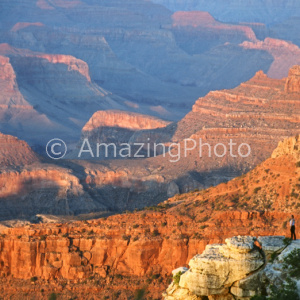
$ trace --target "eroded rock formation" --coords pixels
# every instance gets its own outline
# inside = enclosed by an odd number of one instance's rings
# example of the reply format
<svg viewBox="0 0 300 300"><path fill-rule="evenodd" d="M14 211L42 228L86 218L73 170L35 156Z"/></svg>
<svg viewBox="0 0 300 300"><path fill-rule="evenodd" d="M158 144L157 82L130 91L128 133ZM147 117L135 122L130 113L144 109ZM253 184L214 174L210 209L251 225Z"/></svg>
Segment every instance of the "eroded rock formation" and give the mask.
<svg viewBox="0 0 300 300"><path fill-rule="evenodd" d="M7 135L0 133L0 145L1 143L0 152L0 166L1 168L0 175L6 167L20 167L25 165L29 165L35 162L38 162L39 160L37 156L28 145L26 142L20 140L15 137Z"/></svg>
<svg viewBox="0 0 300 300"><path fill-rule="evenodd" d="M235 237L237 238L225 239L226 245L208 245L203 253L192 258L189 263L190 269L181 276L179 286L187 289L194 294L207 296L217 294L225 294L229 287L236 281L255 271L264 264L263 256L259 253L258 249L254 249L254 239L250 237Z"/></svg>
<svg viewBox="0 0 300 300"><path fill-rule="evenodd" d="M205 37L212 39L216 36L222 39L223 38L231 41L235 40L246 40L255 41L257 40L255 34L251 28L246 26L238 25L230 25L219 22L214 19L211 14L207 12L199 11L190 11L192 12L184 11L179 11L172 14L173 27L185 27L202 28L203 31L207 31L210 33ZM205 32L201 33L205 36Z"/></svg>
<svg viewBox="0 0 300 300"><path fill-rule="evenodd" d="M27 260L26 264L31 271L27 276L34 276L43 272L39 268L33 269L29 266L37 264L34 256L38 255L40 247L40 237L46 235L46 245L51 242L60 243L66 240L67 235L70 241L58 252L69 253L76 238L78 251L90 251L95 258L99 255L96 244L102 245L102 258L98 261L99 265L109 265L112 269L127 275L144 275L150 272L161 272L165 274L178 266L186 264L193 256L202 251L208 243L221 243L225 238L235 235L249 235L258 236L267 235L290 234L286 222L292 211L297 219L300 215L299 206L295 203L294 196L299 193L298 181L300 169L296 166L297 158L290 154L291 148L282 147L281 155L269 159L248 174L224 184L202 191L197 191L181 195L177 195L158 206L147 209L141 212L112 216L108 218L84 222L73 223L64 225L52 224L31 225L26 228L14 228L7 231L11 243L16 242L21 244L32 243L36 254L32 254L32 260ZM59 189L62 199L69 199L69 205L71 210L72 199L71 194L73 193L75 203L88 206L96 203L86 198L85 203L81 197L88 197L83 195L82 184L73 174L67 174L65 170L51 170L39 170L40 177L33 179L33 172L25 171L20 174L9 173L0 175L15 176L11 182L19 182L27 177L27 185L37 192L41 187L38 181L42 182L45 189L52 188L54 184ZM268 240L260 238L259 241L266 251L277 251L280 247L280 241L271 245ZM60 201L48 203L50 209L59 208ZM292 137L286 144L292 144L298 146L300 141ZM109 251L118 244L118 254ZM40 200L34 204L37 209L44 202ZM234 249L234 243L228 240L229 249ZM61 277L67 276L62 274L57 270L56 276ZM2 249L6 249L6 241L4 237ZM179 249L171 255L170 252L174 247ZM85 248L84 243L90 243L89 250ZM248 241L249 250L253 246L251 241ZM15 258L7 260L6 264L10 264ZM91 186L95 186L98 182L91 182ZM3 186L3 192L9 187ZM45 198L45 194L41 195L40 199ZM298 151L293 146L293 152ZM20 235L25 238L18 239ZM53 261L49 259L50 266ZM30 236L29 241L25 236ZM68 202L63 201L64 206ZM212 250L217 252L222 250Z"/></svg>
<svg viewBox="0 0 300 300"><path fill-rule="evenodd" d="M6 132L16 132L16 135L32 143L41 144L49 140L49 136L70 134L70 139L77 129L79 133L83 125L96 110L112 108L125 108L124 100L111 94L91 81L88 64L70 55L49 54L11 47L7 44L0 44L1 67L0 84L3 88L0 98L0 118L5 126L1 125L0 130Z"/></svg>
<svg viewBox="0 0 300 300"><path fill-rule="evenodd" d="M111 127L124 128L130 130L137 131L135 130L154 129L164 127L171 122L161 120L157 118L145 115L140 114L121 111L97 111L85 125L82 130L84 133L96 130L100 130L102 126L103 127Z"/></svg>
<svg viewBox="0 0 300 300"><path fill-rule="evenodd" d="M300 91L300 66L294 66L294 67L290 69L289 75L285 86L285 91L288 92L295 93L299 93Z"/></svg>
<svg viewBox="0 0 300 300"><path fill-rule="evenodd" d="M298 134L300 125L299 112L300 92L285 92L285 86L295 75L282 80L270 79L262 72L258 72L254 78L234 89L210 92L207 96L197 100L191 112L177 124L173 123L161 128L133 131L126 128L108 128L104 133L111 132L115 135L100 135L104 127L98 127L86 133L92 135L96 141L129 142L163 142L167 150L172 142L179 144L177 149L174 144L166 154L144 159L133 160L127 159L95 163L81 160L63 162L64 168L69 169L80 181L85 191L101 206L113 211L139 208L164 201L168 196L214 185L227 181L253 168L271 155L278 142L289 136ZM217 143L223 143L226 147L225 157L214 157L214 148ZM246 142L251 148L248 158L238 155L238 146ZM143 127L155 127L165 125L164 121L145 118ZM196 148L185 153L185 141L188 137L196 142ZM199 138L203 143L208 143L211 148L211 158L207 145L203 146L202 158L199 153ZM122 113L126 121L124 126L137 126L127 114ZM276 201L274 191L260 203L265 207L272 197ZM230 139L236 144L232 154L238 156L231 156L228 143ZM13 196L17 198L19 194L17 190ZM79 148L76 156L70 158L78 158ZM186 147L191 147L192 143L188 143ZM95 156L98 149L93 149ZM287 165L292 164L287 158ZM110 124L115 126L113 119ZM245 146L241 151L247 151ZM284 206L283 202L277 205ZM105 112L105 117L110 114ZM148 157L145 152L143 157Z"/></svg>
<svg viewBox="0 0 300 300"><path fill-rule="evenodd" d="M50 55L62 57L65 61L67 56L76 57L78 65L87 64L89 68L89 75L93 84L113 93L109 97L117 101L116 95L128 100L124 107L109 107L129 110L177 120L189 111L195 99L211 90L233 87L248 79L260 69L267 71L272 61L272 57L268 52L259 50L246 50L238 46L244 41L255 41L255 34L249 25L235 25L218 22L203 12L179 12L174 15L171 11L162 6L146 0L98 2L90 0L82 1L36 1L22 0L22 11L18 3L5 0L2 7L1 22L2 33L0 43L7 43L16 48L37 52L46 57ZM60 99L65 99L64 90L70 89L66 81L63 86L59 84L65 77L71 79L70 72L65 73L56 65L54 74L61 74L54 87L55 95ZM52 76L53 62L40 69L33 67L35 82ZM86 92L86 85L81 81L80 88L76 89L78 83L73 84L75 94L89 100L94 95ZM36 97L35 91L31 89L22 95L29 101ZM84 121L88 120L96 110L105 109L104 105L94 109ZM48 86L39 85L45 93L49 92ZM88 107L78 106L78 110L88 109ZM78 118L73 117L72 121L76 123ZM42 98L44 104L50 100ZM80 26L78 26L78 16L80 16ZM297 7L294 2L291 7ZM31 65L26 65L25 70ZM86 67L84 74L87 75ZM48 109L46 115L49 117Z"/></svg>
<svg viewBox="0 0 300 300"><path fill-rule="evenodd" d="M274 60L269 69L267 73L269 77L274 78L280 78L287 77L288 73L289 77L293 76L291 72L289 73L290 68L295 65L300 63L300 50L298 46L290 42L283 40L275 39L266 37L264 41L244 41L240 46L245 49L250 49L263 50L271 54ZM288 92L290 90L285 90Z"/></svg>
<svg viewBox="0 0 300 300"><path fill-rule="evenodd" d="M281 286L285 281L286 276L290 276L288 271L283 264L284 259L295 249L300 249L300 242L294 241L291 245L287 246L283 243L284 237L268 236L270 237L260 237L257 239L263 241L262 245L256 246L257 238L249 236L239 236L224 240L226 244L208 245L203 253L192 258L189 263L190 269L182 271L178 269L179 274L175 275L176 281L174 280L163 295L165 300L173 300L202 299L207 296L211 299L249 299L253 296L268 292L270 292L270 286L276 282L277 287ZM273 265L273 261L267 262L265 251L277 254L277 258ZM291 277L289 279L299 284L299 279ZM297 293L297 287L295 291Z"/></svg>

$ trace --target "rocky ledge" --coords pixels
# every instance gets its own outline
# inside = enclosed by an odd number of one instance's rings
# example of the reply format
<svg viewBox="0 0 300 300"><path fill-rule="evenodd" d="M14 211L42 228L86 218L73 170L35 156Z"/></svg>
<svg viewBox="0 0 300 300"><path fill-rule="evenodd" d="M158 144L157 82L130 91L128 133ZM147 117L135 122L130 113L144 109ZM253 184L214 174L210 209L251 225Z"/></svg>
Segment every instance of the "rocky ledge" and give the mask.
<svg viewBox="0 0 300 300"><path fill-rule="evenodd" d="M293 263L300 255L300 240L292 242L282 236L265 236L256 238L249 236L236 236L225 240L225 244L219 244L207 245L204 252L193 257L189 263L190 268L179 268L173 271L173 281L163 295L165 300L186 300L209 299L227 300L232 299L243 299L247 300L256 295L269 295L275 292L278 293L285 289L295 297L300 296L300 282L299 273L300 269L299 262Z"/></svg>

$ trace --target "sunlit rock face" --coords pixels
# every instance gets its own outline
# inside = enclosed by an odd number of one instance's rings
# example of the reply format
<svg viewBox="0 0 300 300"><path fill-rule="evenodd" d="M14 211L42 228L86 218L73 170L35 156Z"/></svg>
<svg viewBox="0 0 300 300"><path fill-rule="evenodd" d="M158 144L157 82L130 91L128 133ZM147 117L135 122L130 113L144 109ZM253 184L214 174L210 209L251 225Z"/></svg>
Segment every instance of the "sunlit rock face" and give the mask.
<svg viewBox="0 0 300 300"><path fill-rule="evenodd" d="M254 251L254 239L251 237L234 237L236 238L226 239L226 245L208 245L205 251L200 255L196 256L189 262L190 270L183 274L180 279L179 286L187 289L197 295L203 295L222 294L236 281L244 277L248 274L256 270L264 264L264 260L258 249Z"/></svg>
<svg viewBox="0 0 300 300"><path fill-rule="evenodd" d="M149 1L44 1L2 1L1 14L1 33L0 42L7 43L16 48L30 50L48 56L72 56L77 62L80 69L77 75L73 65L63 64L62 60L54 65L52 61L44 62L42 67L37 67L42 58L15 59L11 62L16 74L20 92L27 102L37 110L41 119L47 118L48 126L53 131L74 137L76 130L86 122L99 109L122 109L155 116L173 121L181 118L189 111L195 100L209 91L224 88L231 88L250 78L260 69L267 72L273 60L272 55L266 51L258 49L243 49L239 44L245 41L256 41L256 36L251 26L244 24L224 24L203 12L191 13L178 12L175 14L163 6ZM48 105L55 98L60 100L55 104L66 112L64 129L57 118L62 116L53 113ZM23 78L32 72L35 87L40 80L38 92L32 88ZM77 77L81 74L87 78L87 72L92 82L87 83ZM71 110L69 100L71 96L78 98ZM108 96L104 99L97 94L99 89ZM58 79L50 86L50 77ZM16 129L12 126L10 133L16 133ZM97 103L90 99L99 96ZM75 108L83 114L78 115L74 112ZM20 63L24 66L25 72L21 70ZM49 100L49 90L53 93ZM20 65L16 71L16 64ZM63 68L70 68L68 72Z"/></svg>
<svg viewBox="0 0 300 300"><path fill-rule="evenodd" d="M282 0L278 1L276 0L266 1L268 0L247 2L240 0L230 0L226 2L220 0L209 2L202 0L151 0L154 2L164 5L174 11L182 10L183 11L193 11L198 10L207 11L213 15L219 20L225 22L239 22L264 23L268 24L277 23L286 19L292 16L300 16L299 10L300 6L298 0L290 0L286 1Z"/></svg>
<svg viewBox="0 0 300 300"><path fill-rule="evenodd" d="M287 79L285 88L286 92L297 93L299 93L300 91L300 66L293 66L295 67L291 68L289 74L288 79Z"/></svg>
<svg viewBox="0 0 300 300"><path fill-rule="evenodd" d="M26 142L20 140L15 137L7 135L0 133L0 142L1 146L0 151L0 165L2 170L8 167L20 167L25 165L29 165L33 163L40 161L37 156L28 145Z"/></svg>
<svg viewBox="0 0 300 300"><path fill-rule="evenodd" d="M165 300L203 299L203 297L209 297L209 299L222 299L226 300L238 298L247 300L256 295L260 295L263 293L270 293L270 286L276 283L278 287L286 283L286 277L289 271L285 268L284 261L287 256L295 249L300 249L300 244L297 240L288 246L283 243L285 236L264 236L256 238L249 236L236 236L225 240L225 244L219 244L207 245L204 252L193 257L189 263L190 269L182 271L178 268L177 270L181 272L176 275L181 280L174 280L163 294ZM270 256L267 257L266 252L276 257L275 261L269 261ZM299 285L299 279L295 278L288 278L294 282ZM296 288L296 293L299 293Z"/></svg>
<svg viewBox="0 0 300 300"><path fill-rule="evenodd" d="M95 110L113 108L125 108L123 100L106 91L91 81L88 65L83 61L72 56L66 55L47 54L28 50L14 48L6 44L0 44L0 52L2 56L0 67L2 69L0 83L3 88L1 95L0 117L2 121L0 127L3 132L14 132L18 137L22 137L31 142L42 143L50 137L62 134L66 137L69 132L69 139L79 134L81 128Z"/></svg>

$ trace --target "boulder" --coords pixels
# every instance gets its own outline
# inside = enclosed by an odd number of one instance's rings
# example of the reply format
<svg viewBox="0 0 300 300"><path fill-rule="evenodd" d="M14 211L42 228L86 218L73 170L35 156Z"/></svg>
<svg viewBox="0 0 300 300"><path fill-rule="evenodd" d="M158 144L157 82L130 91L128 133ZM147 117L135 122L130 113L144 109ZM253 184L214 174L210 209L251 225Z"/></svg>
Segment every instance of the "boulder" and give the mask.
<svg viewBox="0 0 300 300"><path fill-rule="evenodd" d="M221 244L208 245L203 253L192 258L189 264L191 268L181 276L179 284L180 287L185 288L197 295L205 296L217 294L225 294L229 287L236 281L241 279L258 269L265 263L262 255L258 249L254 245L255 238L248 236L238 236L225 240L226 244L220 245Z"/></svg>
<svg viewBox="0 0 300 300"><path fill-rule="evenodd" d="M203 253L192 258L189 264L190 269L181 275L179 283L173 281L166 291L163 295L165 300L205 299L216 300L223 300L238 299L250 300L254 295L269 294L271 285L278 287L279 289L286 284L288 278L295 282L300 296L300 280L290 275L289 270L285 267L284 262L285 258L295 249L300 249L300 240L294 241L287 247L283 242L284 236L262 236L257 238L249 236L237 236L225 240L226 244L220 244L208 245ZM273 262L265 263L266 253L270 254L275 253L279 254ZM172 272L177 274L181 268L178 268ZM260 248L255 245L258 241L262 247Z"/></svg>
<svg viewBox="0 0 300 300"><path fill-rule="evenodd" d="M285 237L283 236L262 236L257 238L258 241L261 245L264 252L267 258L273 253L282 251L285 247L284 241Z"/></svg>

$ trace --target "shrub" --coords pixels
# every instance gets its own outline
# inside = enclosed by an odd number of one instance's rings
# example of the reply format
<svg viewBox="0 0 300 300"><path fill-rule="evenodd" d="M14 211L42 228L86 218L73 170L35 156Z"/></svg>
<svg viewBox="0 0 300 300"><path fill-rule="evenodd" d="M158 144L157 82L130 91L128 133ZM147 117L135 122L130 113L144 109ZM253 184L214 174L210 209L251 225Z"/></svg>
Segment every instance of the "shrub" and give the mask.
<svg viewBox="0 0 300 300"><path fill-rule="evenodd" d="M299 297L297 291L297 287L295 282L288 278L286 283L281 286L277 287L279 286L272 285L270 288L271 290L269 299L276 300L299 300Z"/></svg>
<svg viewBox="0 0 300 300"><path fill-rule="evenodd" d="M122 280L123 278L124 277L120 274L116 274L115 277L118 279Z"/></svg>
<svg viewBox="0 0 300 300"><path fill-rule="evenodd" d="M36 282L38 279L36 276L35 277L31 277L31 282Z"/></svg>
<svg viewBox="0 0 300 300"><path fill-rule="evenodd" d="M179 235L179 239L184 240L182 239L187 239L190 237L188 235L180 233L182 234Z"/></svg>
<svg viewBox="0 0 300 300"><path fill-rule="evenodd" d="M283 242L285 245L286 246L290 245L292 241L290 238L285 238L283 241Z"/></svg>
<svg viewBox="0 0 300 300"><path fill-rule="evenodd" d="M277 252L273 252L271 255L270 262L273 263L277 257L278 255L278 253Z"/></svg>
<svg viewBox="0 0 300 300"><path fill-rule="evenodd" d="M256 187L253 191L254 194L258 194L256 193L261 190L261 187Z"/></svg>
<svg viewBox="0 0 300 300"><path fill-rule="evenodd" d="M254 295L256 296L251 297L251 300L267 300L266 296L258 295Z"/></svg>
<svg viewBox="0 0 300 300"><path fill-rule="evenodd" d="M296 164L296 167L299 168L300 166L300 162L299 160Z"/></svg>
<svg viewBox="0 0 300 300"><path fill-rule="evenodd" d="M131 236L129 235L123 235L122 238L123 240L128 241L130 240Z"/></svg>
<svg viewBox="0 0 300 300"><path fill-rule="evenodd" d="M160 235L159 231L156 229L152 232L152 236L154 236L155 237Z"/></svg>
<svg viewBox="0 0 300 300"><path fill-rule="evenodd" d="M290 275L290 276L295 278L300 279L300 249L294 249L291 253L284 258L284 266L288 271Z"/></svg>
<svg viewBox="0 0 300 300"><path fill-rule="evenodd" d="M56 293L52 293L51 295L50 293L49 300L56 300L57 298L57 294Z"/></svg>
<svg viewBox="0 0 300 300"><path fill-rule="evenodd" d="M206 216L200 219L199 220L198 222L201 223L208 221L210 218L209 216Z"/></svg>
<svg viewBox="0 0 300 300"><path fill-rule="evenodd" d="M178 228L179 227L183 225L183 222L181 221L177 223Z"/></svg>
<svg viewBox="0 0 300 300"><path fill-rule="evenodd" d="M199 234L201 233L195 232L192 238L195 239L202 239L202 236Z"/></svg>
<svg viewBox="0 0 300 300"><path fill-rule="evenodd" d="M239 196L237 195L233 197L232 202L237 203L239 200Z"/></svg>
<svg viewBox="0 0 300 300"><path fill-rule="evenodd" d="M144 288L140 289L138 289L135 293L134 300L140 300L144 299L146 291L146 289Z"/></svg>
<svg viewBox="0 0 300 300"><path fill-rule="evenodd" d="M153 279L151 280L155 280L159 278L160 276L160 274L153 274L151 278Z"/></svg>
<svg viewBox="0 0 300 300"><path fill-rule="evenodd" d="M291 195L291 197L296 198L298 198L299 194L294 192L292 192Z"/></svg>
<svg viewBox="0 0 300 300"><path fill-rule="evenodd" d="M118 292L114 292L113 295L113 299L118 299L121 293L121 291L116 291Z"/></svg>
<svg viewBox="0 0 300 300"><path fill-rule="evenodd" d="M287 221L284 221L282 225L282 228L285 229L287 228Z"/></svg>
<svg viewBox="0 0 300 300"><path fill-rule="evenodd" d="M266 296L262 295L256 295L253 297L251 297L251 300L300 300L299 296L297 292L297 287L295 282L288 278L286 283L283 284L278 286L272 285L270 287L270 295Z"/></svg>
<svg viewBox="0 0 300 300"><path fill-rule="evenodd" d="M177 274L176 272L176 275L173 276L173 281L175 285L179 285L180 278L182 274L182 273L180 270Z"/></svg>

